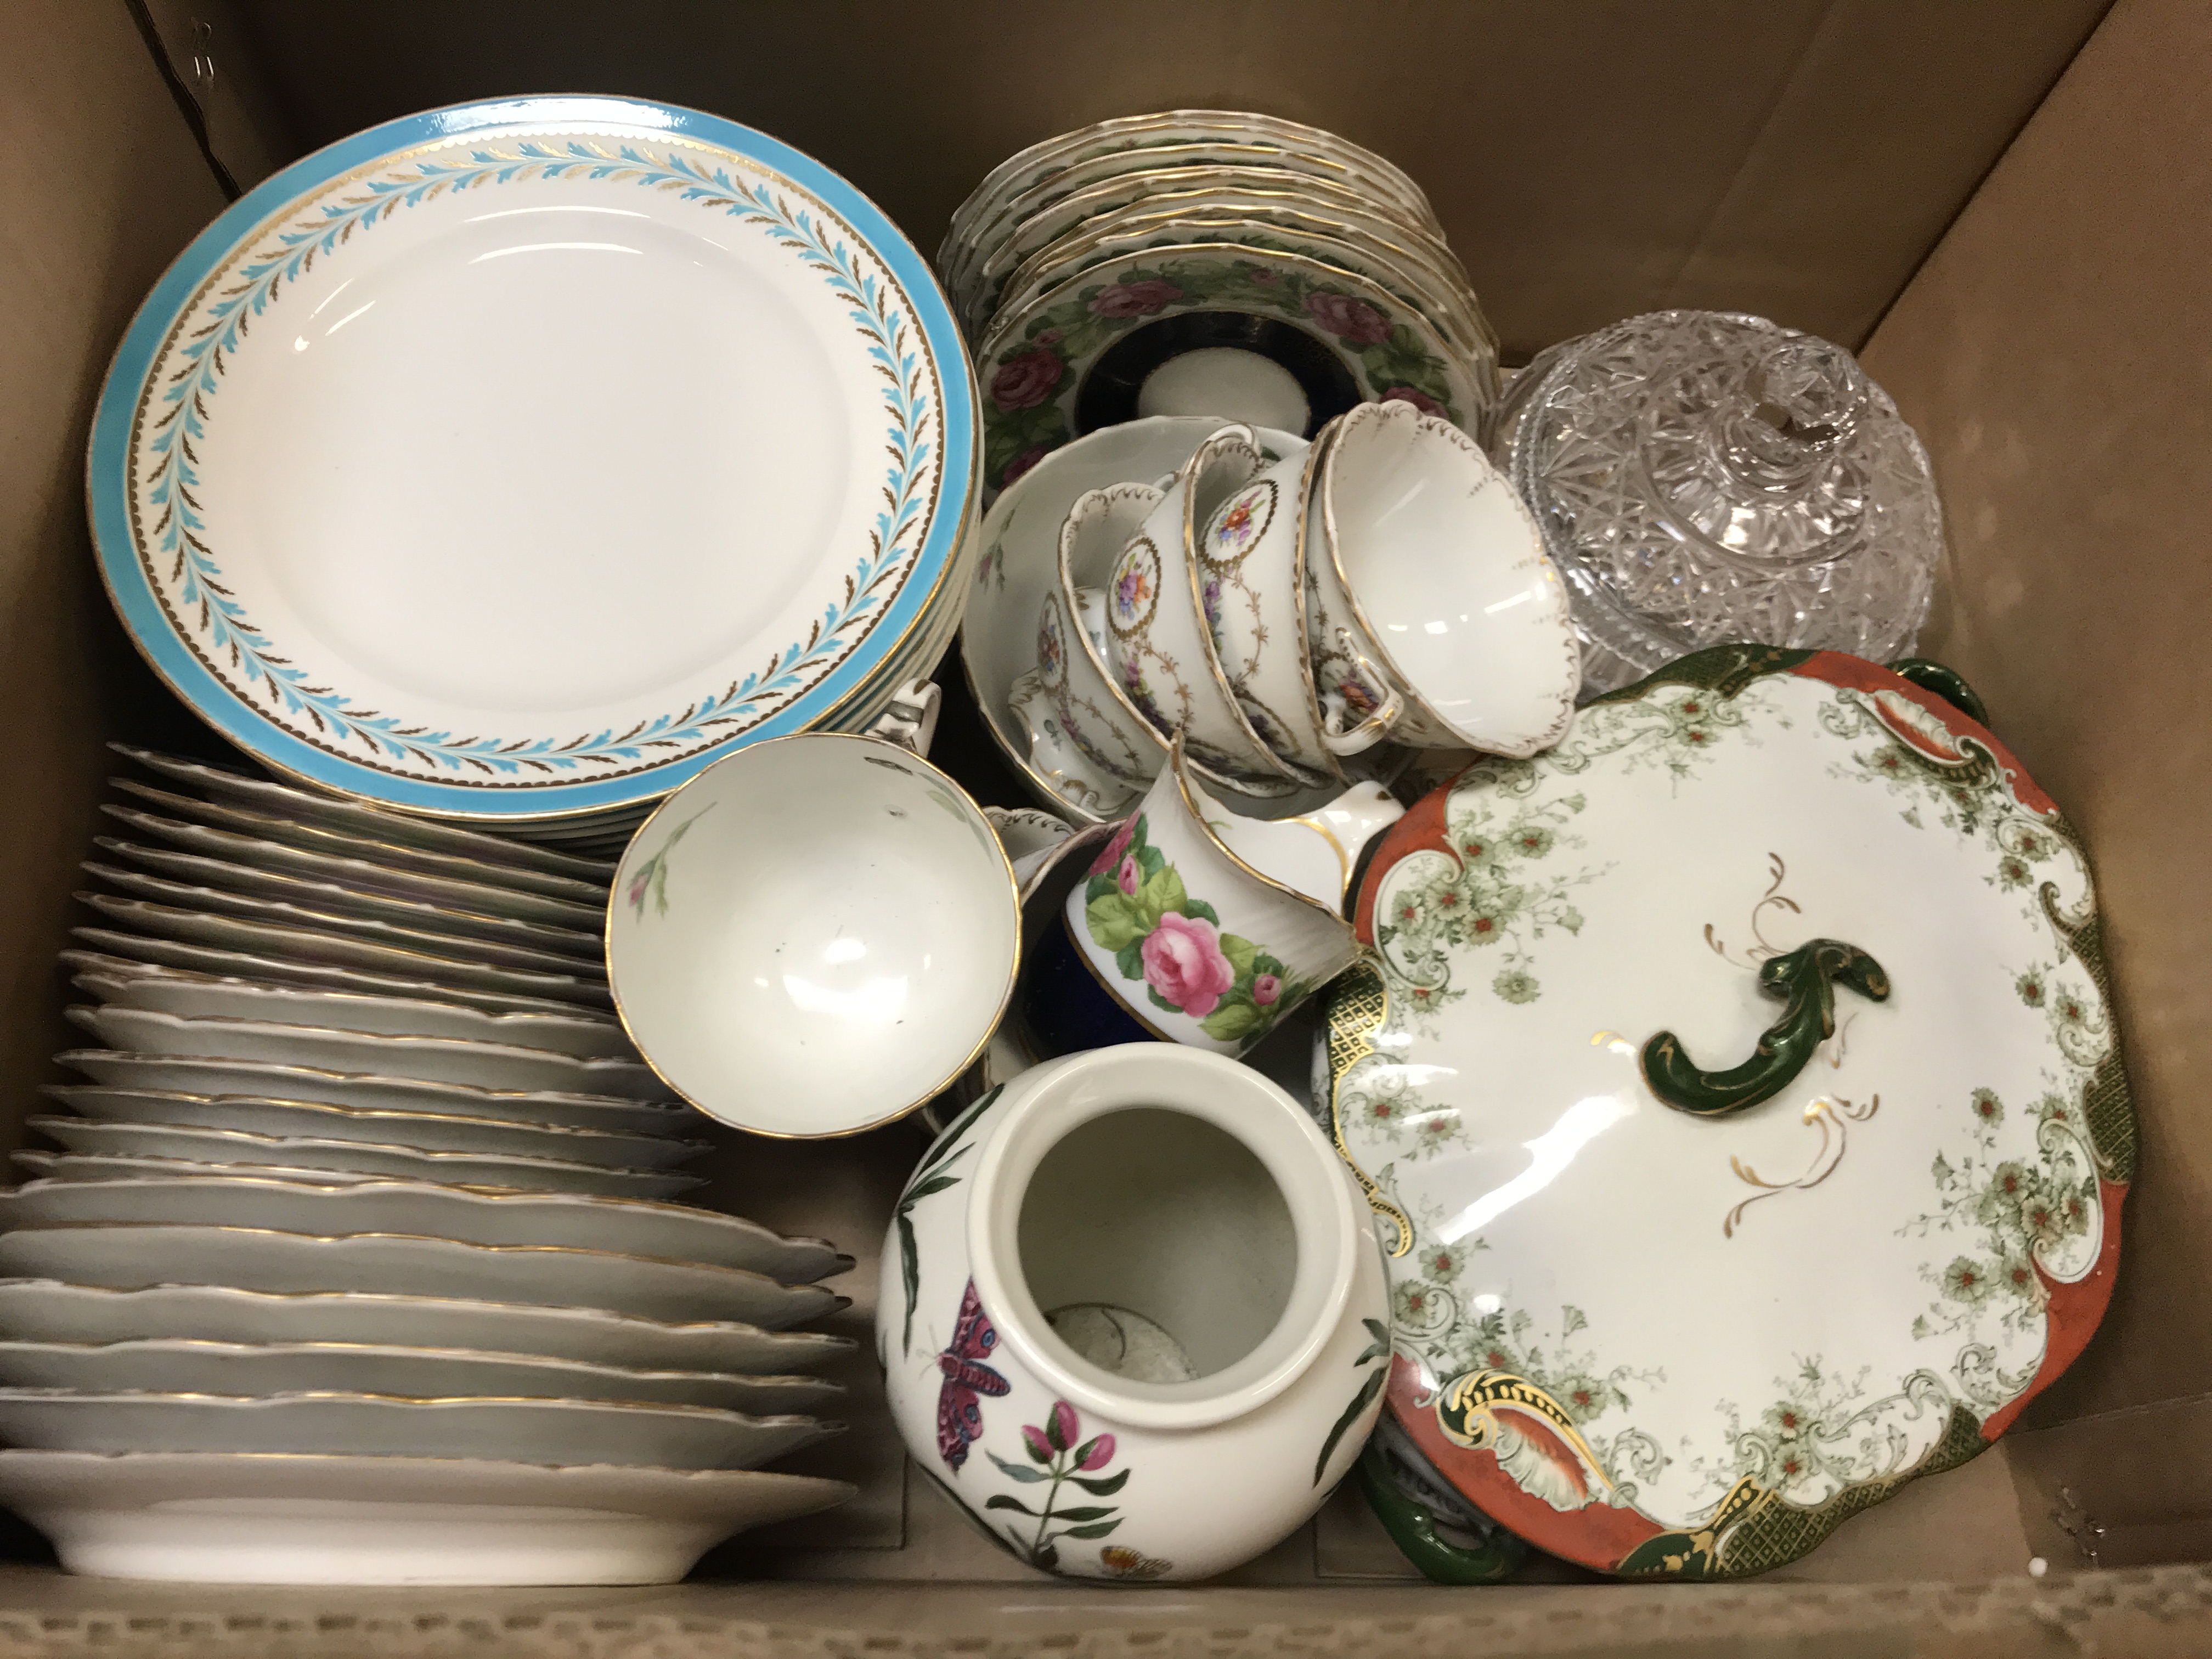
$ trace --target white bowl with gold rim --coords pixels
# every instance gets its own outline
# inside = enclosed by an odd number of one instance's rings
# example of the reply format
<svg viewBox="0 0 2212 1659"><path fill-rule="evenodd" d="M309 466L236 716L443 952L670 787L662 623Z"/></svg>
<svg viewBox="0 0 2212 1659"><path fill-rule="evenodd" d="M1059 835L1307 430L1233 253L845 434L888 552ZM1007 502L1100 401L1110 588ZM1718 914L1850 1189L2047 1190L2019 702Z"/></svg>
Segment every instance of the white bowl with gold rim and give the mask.
<svg viewBox="0 0 2212 1659"><path fill-rule="evenodd" d="M910 751L876 739L817 733L760 743L722 759L672 795L634 840L622 864L607 925L607 957L617 1009L638 1048L675 1091L719 1121L760 1133L805 1139L850 1133L902 1115L948 1086L984 1048L1010 997L1019 956L1020 911L1012 869L994 827L957 784Z"/></svg>

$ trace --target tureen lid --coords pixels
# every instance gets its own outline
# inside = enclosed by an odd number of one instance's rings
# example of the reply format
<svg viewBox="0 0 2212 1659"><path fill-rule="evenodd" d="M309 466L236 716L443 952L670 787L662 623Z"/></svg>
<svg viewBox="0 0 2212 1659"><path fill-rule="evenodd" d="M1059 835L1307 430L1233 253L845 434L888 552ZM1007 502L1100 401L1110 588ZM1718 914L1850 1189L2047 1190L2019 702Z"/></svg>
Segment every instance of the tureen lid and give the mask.
<svg viewBox="0 0 2212 1659"><path fill-rule="evenodd" d="M2081 1351L2109 1298L2135 1140L2087 864L2076 836L2002 744L1960 710L1887 670L1842 654L1731 646L1698 653L1580 711L1559 746L1532 761L1484 759L1394 825L1362 884L1357 921L1376 963L1340 981L1330 1002L1330 1108L1338 1144L1395 1233L1393 1413L1423 1453L1471 1501L1547 1551L1619 1574L1743 1575L1795 1559L1857 1510L1978 1453Z"/></svg>

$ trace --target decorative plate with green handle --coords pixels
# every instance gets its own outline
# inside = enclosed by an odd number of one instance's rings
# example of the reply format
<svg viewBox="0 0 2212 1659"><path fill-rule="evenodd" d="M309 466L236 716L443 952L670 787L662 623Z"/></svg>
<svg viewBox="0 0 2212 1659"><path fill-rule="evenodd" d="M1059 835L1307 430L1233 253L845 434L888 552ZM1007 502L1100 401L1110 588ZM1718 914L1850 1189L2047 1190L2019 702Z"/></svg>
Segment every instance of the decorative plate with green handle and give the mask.
<svg viewBox="0 0 2212 1659"><path fill-rule="evenodd" d="M1559 746L1530 762L1485 759L1395 825L1364 883L1357 922L1377 965L1338 981L1330 1011L1331 1108L1338 1144L1395 1233L1393 1413L1425 1457L1471 1502L1545 1550L1620 1576L1741 1577L1796 1559L1851 1515L1981 1450L2081 1351L2109 1300L2136 1142L2087 866L2077 836L1989 730L1918 683L1844 654L1729 646L1698 653L1581 710Z"/></svg>

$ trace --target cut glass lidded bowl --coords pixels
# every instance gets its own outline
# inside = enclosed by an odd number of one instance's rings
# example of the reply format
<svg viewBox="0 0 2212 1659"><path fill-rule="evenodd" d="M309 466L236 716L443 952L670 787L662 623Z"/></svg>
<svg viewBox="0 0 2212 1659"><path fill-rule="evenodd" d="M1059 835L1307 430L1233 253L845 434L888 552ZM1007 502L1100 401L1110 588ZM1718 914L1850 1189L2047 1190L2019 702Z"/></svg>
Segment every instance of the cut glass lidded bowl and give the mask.
<svg viewBox="0 0 2212 1659"><path fill-rule="evenodd" d="M1518 376L1499 419L1494 450L1543 530L1546 549L1569 584L1583 653L1585 696L1616 689L1693 650L1745 640L1785 647L1841 650L1882 662L1909 653L1925 614L1943 544L1940 507L1925 451L1892 401L1843 347L1752 315L1680 309L1647 313L1550 349Z"/></svg>

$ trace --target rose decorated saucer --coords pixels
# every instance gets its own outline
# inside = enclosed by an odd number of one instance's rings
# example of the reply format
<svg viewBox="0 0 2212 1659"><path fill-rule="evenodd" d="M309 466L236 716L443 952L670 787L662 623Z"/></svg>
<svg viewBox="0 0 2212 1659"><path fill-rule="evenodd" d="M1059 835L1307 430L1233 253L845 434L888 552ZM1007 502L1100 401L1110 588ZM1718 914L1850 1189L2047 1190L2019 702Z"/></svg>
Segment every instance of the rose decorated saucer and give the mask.
<svg viewBox="0 0 2212 1659"><path fill-rule="evenodd" d="M269 767L337 793L439 817L515 823L568 818L608 833L723 752L869 708L911 646L946 636L975 468L974 391L957 331L926 264L877 207L822 164L749 128L684 108L613 97L532 97L456 106L385 124L298 161L246 195L194 241L149 295L119 348L94 421L87 477L95 545L112 598L140 651L194 711Z"/></svg>
<svg viewBox="0 0 2212 1659"><path fill-rule="evenodd" d="M1362 884L1356 923L1376 962L1338 981L1329 1012L1328 1105L1339 1145L1394 1235L1394 1416L1437 1472L1482 1510L1547 1551L1620 1576L1740 1577L1796 1559L1852 1514L1984 1449L2082 1349L2110 1298L2136 1140L2088 866L2076 834L1987 727L1904 677L1851 656L1744 646L1704 651L1580 709L1558 746L1532 760L1484 759L1392 828Z"/></svg>

